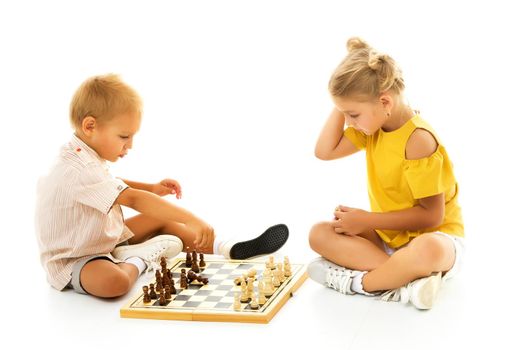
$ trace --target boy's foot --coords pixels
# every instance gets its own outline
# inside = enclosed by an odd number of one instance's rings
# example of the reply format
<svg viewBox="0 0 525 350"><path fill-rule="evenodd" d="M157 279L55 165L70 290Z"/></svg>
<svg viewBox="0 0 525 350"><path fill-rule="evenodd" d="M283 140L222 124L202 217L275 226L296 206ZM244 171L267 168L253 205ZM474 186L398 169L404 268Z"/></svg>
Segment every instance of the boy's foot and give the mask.
<svg viewBox="0 0 525 350"><path fill-rule="evenodd" d="M220 254L231 259L236 259L240 260L253 258L259 256L273 253L281 248L286 242L289 235L289 231L286 225L282 224L278 224L269 228L259 236L251 240L239 242L227 242L219 247Z"/></svg>
<svg viewBox="0 0 525 350"><path fill-rule="evenodd" d="M415 280L400 288L388 291L382 294L381 300L386 301L397 301L403 303L411 302L417 309L431 309L436 300L442 281L442 274L439 272L427 277Z"/></svg>
<svg viewBox="0 0 525 350"><path fill-rule="evenodd" d="M352 278L356 276L360 271L351 270L335 264L321 257L319 257L310 262L307 269L309 277L313 280L325 286L336 290L344 294L355 294L355 292L351 290Z"/></svg>
<svg viewBox="0 0 525 350"><path fill-rule="evenodd" d="M139 257L147 264L149 269L159 263L161 257L172 258L179 254L183 248L183 242L178 237L171 235L160 235L139 244L119 246L114 249L111 253L115 258L122 260L132 257Z"/></svg>

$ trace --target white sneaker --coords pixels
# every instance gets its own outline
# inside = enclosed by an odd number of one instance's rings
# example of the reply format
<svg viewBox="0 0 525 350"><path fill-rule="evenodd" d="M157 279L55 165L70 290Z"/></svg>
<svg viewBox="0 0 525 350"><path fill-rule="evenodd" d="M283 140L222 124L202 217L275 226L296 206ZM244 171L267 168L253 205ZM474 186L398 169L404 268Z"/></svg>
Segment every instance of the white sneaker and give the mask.
<svg viewBox="0 0 525 350"><path fill-rule="evenodd" d="M132 257L139 257L146 263L148 270L157 265L160 261L161 256L169 259L179 254L183 249L183 242L178 237L171 235L160 235L139 244L120 246L116 247L111 253L115 258L122 260Z"/></svg>
<svg viewBox="0 0 525 350"><path fill-rule="evenodd" d="M381 300L386 301L394 301L404 303L411 302L416 308L424 310L432 308L436 300L442 281L442 273L440 272L427 277L418 279L400 288L388 291L382 294Z"/></svg>
<svg viewBox="0 0 525 350"><path fill-rule="evenodd" d="M325 286L333 289L345 294L356 294L351 289L352 278L356 276L359 272L335 264L321 257L319 257L310 262L307 268L308 274L311 279Z"/></svg>

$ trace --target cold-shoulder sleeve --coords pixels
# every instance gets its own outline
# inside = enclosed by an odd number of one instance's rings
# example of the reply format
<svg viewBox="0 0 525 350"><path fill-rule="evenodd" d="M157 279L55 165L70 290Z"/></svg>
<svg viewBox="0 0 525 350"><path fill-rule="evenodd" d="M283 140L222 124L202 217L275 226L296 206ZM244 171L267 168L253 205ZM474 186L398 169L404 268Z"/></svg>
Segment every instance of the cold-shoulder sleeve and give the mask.
<svg viewBox="0 0 525 350"><path fill-rule="evenodd" d="M344 136L352 142L358 149L362 149L366 147L367 137L365 134L359 131L352 127L348 127L344 132Z"/></svg>
<svg viewBox="0 0 525 350"><path fill-rule="evenodd" d="M446 191L455 185L456 181L453 172L452 165L444 148L441 144L436 151L430 157L414 160L405 160L404 165L404 174L414 199L429 197Z"/></svg>

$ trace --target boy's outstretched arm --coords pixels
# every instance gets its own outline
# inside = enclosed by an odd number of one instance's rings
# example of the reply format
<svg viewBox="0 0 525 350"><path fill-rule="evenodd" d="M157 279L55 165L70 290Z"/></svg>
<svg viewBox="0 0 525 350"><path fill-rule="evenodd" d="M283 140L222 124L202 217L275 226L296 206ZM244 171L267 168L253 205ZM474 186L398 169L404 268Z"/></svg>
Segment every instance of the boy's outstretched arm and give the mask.
<svg viewBox="0 0 525 350"><path fill-rule="evenodd" d="M315 156L322 160L331 160L341 158L355 153L359 150L349 139L344 136L344 129L345 121L343 113L334 108L326 122L317 141L315 149Z"/></svg>
<svg viewBox="0 0 525 350"><path fill-rule="evenodd" d="M116 203L126 206L146 215L162 220L179 222L184 224L192 231L196 233L195 244L197 248L206 246L212 242L214 237L214 231L211 226L184 208L179 207L163 199L157 195L147 191L130 188L126 188L117 198Z"/></svg>

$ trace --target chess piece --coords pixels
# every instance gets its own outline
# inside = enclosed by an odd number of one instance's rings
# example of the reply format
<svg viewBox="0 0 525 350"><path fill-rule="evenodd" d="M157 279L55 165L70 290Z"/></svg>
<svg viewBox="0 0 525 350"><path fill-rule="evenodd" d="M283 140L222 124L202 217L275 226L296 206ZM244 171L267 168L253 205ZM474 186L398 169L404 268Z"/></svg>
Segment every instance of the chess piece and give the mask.
<svg viewBox="0 0 525 350"><path fill-rule="evenodd" d="M196 263L198 262L197 253L195 249L192 251L192 261L195 261Z"/></svg>
<svg viewBox="0 0 525 350"><path fill-rule="evenodd" d="M174 279L170 279L169 281L169 285L170 293L172 294L176 294L177 292L175 287L175 283Z"/></svg>
<svg viewBox="0 0 525 350"><path fill-rule="evenodd" d="M151 299L157 299L158 296L157 295L155 291L155 288L153 283L152 283L148 286L150 286L150 292L149 294Z"/></svg>
<svg viewBox="0 0 525 350"><path fill-rule="evenodd" d="M189 247L187 247L186 258L185 266L187 267L191 267L192 265L192 261L191 254L189 250Z"/></svg>
<svg viewBox="0 0 525 350"><path fill-rule="evenodd" d="M267 299L264 294L263 289L259 289L258 298L258 304L262 306L263 305L266 303Z"/></svg>
<svg viewBox="0 0 525 350"><path fill-rule="evenodd" d="M253 280L254 279L250 278L249 277L247 285L247 289L249 293L252 293L254 289Z"/></svg>
<svg viewBox="0 0 525 350"><path fill-rule="evenodd" d="M191 272L192 271L196 273L199 273L200 271L199 267L197 263L197 260L192 260L191 268Z"/></svg>
<svg viewBox="0 0 525 350"><path fill-rule="evenodd" d="M256 310L259 309L259 304L257 298L255 297L255 293L252 293L251 296L251 300L250 307L252 310Z"/></svg>
<svg viewBox="0 0 525 350"><path fill-rule="evenodd" d="M200 258L199 267L203 268L207 265L206 264L204 260L204 256L203 253L200 253L199 256Z"/></svg>
<svg viewBox="0 0 525 350"><path fill-rule="evenodd" d="M183 289L189 288L188 287L188 280L186 275L186 271L185 269L181 269L180 280L180 288Z"/></svg>
<svg viewBox="0 0 525 350"><path fill-rule="evenodd" d="M272 283L274 287L279 287L281 283L279 278L277 270L272 270Z"/></svg>
<svg viewBox="0 0 525 350"><path fill-rule="evenodd" d="M292 276L292 272L290 263L285 259L288 257L285 257L284 271L284 275L285 277L289 277Z"/></svg>
<svg viewBox="0 0 525 350"><path fill-rule="evenodd" d="M253 268L252 268L248 270L247 275L248 278L252 278L255 279L256 275L256 270Z"/></svg>
<svg viewBox="0 0 525 350"><path fill-rule="evenodd" d="M166 258L163 256L160 261L161 269L162 273L165 273L167 269L167 265Z"/></svg>
<svg viewBox="0 0 525 350"><path fill-rule="evenodd" d="M282 263L278 263L277 266L278 277L281 284L286 280L286 278L284 274L283 268L283 264Z"/></svg>
<svg viewBox="0 0 525 350"><path fill-rule="evenodd" d="M247 290L246 285L242 286L241 284L241 293L240 300L245 303L250 301L250 297Z"/></svg>
<svg viewBox="0 0 525 350"><path fill-rule="evenodd" d="M275 290L272 281L271 274L269 269L266 269L263 274L264 284L264 294L266 297L270 297L274 292Z"/></svg>
<svg viewBox="0 0 525 350"><path fill-rule="evenodd" d="M159 293L159 299L158 301L160 306L166 306L167 302L166 301L166 297L165 299L164 293L160 292L162 293Z"/></svg>
<svg viewBox="0 0 525 350"><path fill-rule="evenodd" d="M170 287L168 286L164 288L164 295L166 300L172 299L171 298L171 296Z"/></svg>
<svg viewBox="0 0 525 350"><path fill-rule="evenodd" d="M274 256L272 255L271 254L268 258L267 265L268 268L272 270L276 268L274 260Z"/></svg>
<svg viewBox="0 0 525 350"><path fill-rule="evenodd" d="M143 298L143 303L150 303L151 301L151 297L149 295L149 290L148 286L143 286L142 288L144 293Z"/></svg>
<svg viewBox="0 0 525 350"><path fill-rule="evenodd" d="M241 303L239 293L235 292L237 293L234 293L234 298L233 309L236 311L240 311L241 309Z"/></svg>

